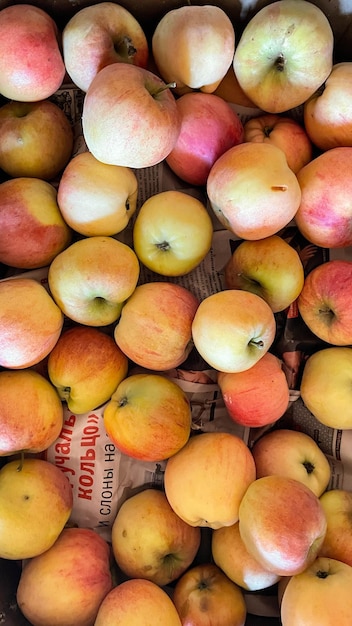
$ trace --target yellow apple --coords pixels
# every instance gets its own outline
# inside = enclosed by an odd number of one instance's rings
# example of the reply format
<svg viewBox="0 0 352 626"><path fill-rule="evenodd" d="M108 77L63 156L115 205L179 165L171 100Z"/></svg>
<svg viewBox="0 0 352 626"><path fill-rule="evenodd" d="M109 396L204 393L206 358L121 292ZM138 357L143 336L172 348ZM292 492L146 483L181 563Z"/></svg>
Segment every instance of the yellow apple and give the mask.
<svg viewBox="0 0 352 626"><path fill-rule="evenodd" d="M191 291L179 284L167 282L151 282L138 285L124 305L119 319L114 330L114 337L117 344L130 360L144 368L159 371L165 371L176 367L185 361L193 346L191 329L193 319L199 303L197 299Z"/></svg>
<svg viewBox="0 0 352 626"><path fill-rule="evenodd" d="M118 62L132 63L139 66L145 67L148 60L148 42L142 27L129 10L120 5L113 2L101 2L88 6L84 6L73 15L66 24L62 33L63 55L67 72L72 80L82 91L86 92L92 80L101 69L107 65Z"/></svg>
<svg viewBox="0 0 352 626"><path fill-rule="evenodd" d="M66 401L69 410L77 414L82 414L96 409L107 401L127 374L128 368L128 361L111 336L96 328L88 326L75 326L64 331L48 357L47 365L49 378L56 389L61 400Z"/></svg>
<svg viewBox="0 0 352 626"><path fill-rule="evenodd" d="M184 573L176 583L173 593L172 598L184 626L207 626L212 623L221 624L221 626L244 626L246 621L247 608L242 590L235 584L213 563L202 563L191 568Z"/></svg>
<svg viewBox="0 0 352 626"><path fill-rule="evenodd" d="M348 564L352 567L352 492L345 489L333 489L321 494L320 501L324 509L327 521L327 529L324 540L319 552L319 556L336 559Z"/></svg>
<svg viewBox="0 0 352 626"><path fill-rule="evenodd" d="M191 526L209 527L213 529L234 524L238 521L239 507L244 494L249 486L255 479L255 464L251 453L244 441L237 436L226 432L209 432L191 437L185 446L167 461L164 477L165 493L175 513Z"/></svg>
<svg viewBox="0 0 352 626"><path fill-rule="evenodd" d="M149 373L145 374L142 373L128 376L121 381L104 408L104 423L107 434L116 447L125 454L141 460L153 462L164 460L173 455L186 444L190 436L192 419L190 403L186 394L177 383L163 375Z"/></svg>
<svg viewBox="0 0 352 626"><path fill-rule="evenodd" d="M133 231L133 247L140 261L149 269L163 276L181 276L190 272L199 265L211 248L213 229L211 218L203 202L185 192L174 190L168 190L151 195L141 206L134 222Z"/></svg>
<svg viewBox="0 0 352 626"><path fill-rule="evenodd" d="M138 183L135 173L129 168L101 163L89 152L83 152L72 158L65 168L60 179L58 187L57 200L62 216L68 225L75 231L85 236L110 236L118 233L125 229L136 210L138 190Z"/></svg>
<svg viewBox="0 0 352 626"><path fill-rule="evenodd" d="M285 429L278 429L264 434L252 447L252 452L256 466L257 478L274 474L293 478L301 482L311 489L319 498L327 488L329 484L331 473L329 461L314 439L304 432Z"/></svg>
<svg viewBox="0 0 352 626"><path fill-rule="evenodd" d="M211 367L222 372L242 372L256 364L269 349L273 342L276 331L276 323L274 315L270 307L263 298L255 294L244 290L234 289L227 289L210 295L203 299L197 309L192 324L192 335L194 344L198 352Z"/></svg>
<svg viewBox="0 0 352 626"><path fill-rule="evenodd" d="M256 240L246 240L239 243L224 268L224 278L227 289L244 289L260 296L266 301L275 313L282 311L290 306L300 294L304 283L304 267L297 251L278 235L274 235Z"/></svg>
<svg viewBox="0 0 352 626"><path fill-rule="evenodd" d="M249 98L264 111L271 113L282 113L304 103L326 79L330 73L333 61L334 34L328 18L320 7L304 0L278 0L255 11L254 15L245 26L235 51L233 62L234 70L240 85Z"/></svg>
<svg viewBox="0 0 352 626"><path fill-rule="evenodd" d="M60 469L48 461L37 458L25 458L21 460L8 461L0 470L0 499L1 515L0 538L0 557L5 559L16 560L28 559L38 555L49 549L57 539L68 521L71 513L73 502L72 489L67 478Z"/></svg>
<svg viewBox="0 0 352 626"><path fill-rule="evenodd" d="M234 582L243 589L250 591L259 591L272 586L280 580L280 576L264 568L247 550L239 532L239 521L232 525L213 530L211 540L211 552L214 561L221 570Z"/></svg>
<svg viewBox="0 0 352 626"><path fill-rule="evenodd" d="M351 622L352 606L351 590L352 586L352 567L337 560L322 557L317 559L299 575L291 577L283 594L281 606L281 618L282 626L317 626L331 626L331 624L339 624L339 626L349 626Z"/></svg>
<svg viewBox="0 0 352 626"><path fill-rule="evenodd" d="M140 269L138 259L132 248L112 237L96 236L81 239L76 241L55 257L49 267L48 278L49 287L54 300L66 316L77 323L93 326L106 326L116 321L120 315L123 304L133 292L138 282Z"/></svg>
<svg viewBox="0 0 352 626"><path fill-rule="evenodd" d="M232 147L219 157L212 167L207 180L207 191L211 208L223 226L242 239L256 240L273 235L286 226L294 217L299 207L301 199L301 190L296 175L288 165L284 152L274 144L246 142Z"/></svg>
<svg viewBox="0 0 352 626"><path fill-rule="evenodd" d="M180 94L185 90L196 89L207 92L214 91L225 75L232 62L235 48L235 37L234 28L226 12L219 7L210 5L201 6L187 5L166 12L156 25L152 37L152 48L154 60L162 78L167 82L176 82L176 92Z"/></svg>
<svg viewBox="0 0 352 626"><path fill-rule="evenodd" d="M193 561L199 548L201 536L200 529L188 524L178 517L171 507L163 491L153 488L146 488L124 501L118 511L112 527L111 537L113 554L120 569L130 578L144 578L161 586L167 585L175 580L186 571Z"/></svg>
<svg viewBox="0 0 352 626"><path fill-rule="evenodd" d="M217 95L229 103L245 108L254 110L258 113L256 106L244 92L240 86L232 64L231 65L225 75L213 93Z"/></svg>
<svg viewBox="0 0 352 626"><path fill-rule="evenodd" d="M144 579L135 578L123 582L112 589L102 601L94 626L128 626L147 626L152 623L155 626L182 626L181 621L179 617L175 606L171 599L164 589L152 582Z"/></svg>
<svg viewBox="0 0 352 626"><path fill-rule="evenodd" d="M37 364L48 356L58 340L62 330L64 318L62 312L44 286L32 278L20 277L0 280L0 366L11 369L23 369Z"/></svg>
<svg viewBox="0 0 352 626"><path fill-rule="evenodd" d="M24 451L38 453L46 449L56 440L60 433L63 425L63 408L59 397L54 386L41 374L31 369L0 371L0 408L1 422L0 455L10 455L17 452Z"/></svg>
<svg viewBox="0 0 352 626"><path fill-rule="evenodd" d="M240 503L239 512L239 531L246 548L251 555L266 569L280 576L291 576L305 570L314 560L317 556L325 535L327 524L325 514L319 499L311 489L298 480L284 476L272 475L256 479L250 484Z"/></svg>

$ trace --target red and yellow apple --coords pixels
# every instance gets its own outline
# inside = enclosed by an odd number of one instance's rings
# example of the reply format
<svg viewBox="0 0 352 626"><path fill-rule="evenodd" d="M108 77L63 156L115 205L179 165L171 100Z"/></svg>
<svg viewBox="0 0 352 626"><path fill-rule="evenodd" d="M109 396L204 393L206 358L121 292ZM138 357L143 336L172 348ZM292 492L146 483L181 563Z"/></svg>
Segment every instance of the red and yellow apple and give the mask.
<svg viewBox="0 0 352 626"><path fill-rule="evenodd" d="M174 581L187 570L193 561L199 548L201 536L199 528L191 526L178 517L171 507L163 491L153 488L147 488L126 499L120 507L113 524L111 538L113 554L120 569L130 578L144 578L161 586L165 586Z"/></svg>
<svg viewBox="0 0 352 626"><path fill-rule="evenodd" d="M327 521L327 529L324 540L319 552L319 556L335 559L344 562L352 567L352 492L345 489L336 488L325 492L320 498L320 502L324 509Z"/></svg>

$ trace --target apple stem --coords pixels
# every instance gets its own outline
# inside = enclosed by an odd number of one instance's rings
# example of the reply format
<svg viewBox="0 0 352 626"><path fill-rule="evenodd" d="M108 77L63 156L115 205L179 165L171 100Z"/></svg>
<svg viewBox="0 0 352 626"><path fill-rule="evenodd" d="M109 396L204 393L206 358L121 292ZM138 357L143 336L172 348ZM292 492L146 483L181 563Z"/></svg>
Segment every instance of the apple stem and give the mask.
<svg viewBox="0 0 352 626"><path fill-rule="evenodd" d="M176 86L176 82L173 82L166 84L159 87L154 91L152 90L151 89L150 94L154 97L158 95L164 91L171 88L175 88Z"/></svg>
<svg viewBox="0 0 352 626"><path fill-rule="evenodd" d="M287 191L288 188L287 185L272 185L271 188L272 191Z"/></svg>
<svg viewBox="0 0 352 626"><path fill-rule="evenodd" d="M19 472L22 471L23 467L24 459L24 451L21 451L20 456L19 464L17 468L18 473Z"/></svg>

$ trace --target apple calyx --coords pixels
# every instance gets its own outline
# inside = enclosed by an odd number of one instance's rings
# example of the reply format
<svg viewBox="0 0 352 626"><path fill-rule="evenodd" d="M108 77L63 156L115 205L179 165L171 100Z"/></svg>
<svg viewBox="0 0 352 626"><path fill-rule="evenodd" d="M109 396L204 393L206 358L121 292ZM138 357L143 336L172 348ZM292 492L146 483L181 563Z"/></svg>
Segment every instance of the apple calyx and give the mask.
<svg viewBox="0 0 352 626"><path fill-rule="evenodd" d="M327 578L330 574L328 571L324 570L318 570L316 573L317 578L323 579Z"/></svg>
<svg viewBox="0 0 352 626"><path fill-rule="evenodd" d="M335 316L335 314L333 310L327 305L322 307L318 309L319 316L322 316L324 322L329 326L330 326L332 320Z"/></svg>
<svg viewBox="0 0 352 626"><path fill-rule="evenodd" d="M311 462L307 461L306 461L302 463L307 472L307 474L311 474L314 471L315 467Z"/></svg>
<svg viewBox="0 0 352 626"><path fill-rule="evenodd" d="M128 404L128 400L126 396L125 396L121 398L120 399L117 403L117 405L120 409Z"/></svg>
<svg viewBox="0 0 352 626"><path fill-rule="evenodd" d="M282 72L285 70L286 62L285 56L281 53L280 53L276 59L274 63L274 67L278 72Z"/></svg>
<svg viewBox="0 0 352 626"><path fill-rule="evenodd" d="M166 241L163 242L155 244L157 248L162 251L165 252L169 251L171 248L170 244Z"/></svg>
<svg viewBox="0 0 352 626"><path fill-rule="evenodd" d="M272 125L270 126L268 125L263 128L263 132L265 136L265 137L269 138L272 131L273 131L274 127Z"/></svg>
<svg viewBox="0 0 352 626"><path fill-rule="evenodd" d="M120 39L114 44L114 48L117 54L122 58L126 60L126 62L133 62L133 59L137 52L137 49L135 48L131 39L127 34L121 39Z"/></svg>

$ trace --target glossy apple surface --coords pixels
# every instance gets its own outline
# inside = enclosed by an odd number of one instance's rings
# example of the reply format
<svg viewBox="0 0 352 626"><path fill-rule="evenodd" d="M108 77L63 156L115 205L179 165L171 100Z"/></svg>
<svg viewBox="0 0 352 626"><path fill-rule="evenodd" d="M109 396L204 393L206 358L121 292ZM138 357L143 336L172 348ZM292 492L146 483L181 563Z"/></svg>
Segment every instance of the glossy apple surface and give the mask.
<svg viewBox="0 0 352 626"><path fill-rule="evenodd" d="M48 357L47 365L49 378L56 389L59 397L66 402L70 411L77 414L87 413L96 409L109 400L119 384L127 376L128 366L127 358L118 347L112 337L97 328L86 326L75 326L64 331Z"/></svg>
<svg viewBox="0 0 352 626"><path fill-rule="evenodd" d="M122 62L134 64L145 68L148 60L148 43L142 27L129 10L120 5L113 2L103 2L86 6L77 11L70 19L63 29L62 36L63 55L67 71L73 82L85 93L93 79L102 68L113 63Z"/></svg>
<svg viewBox="0 0 352 626"><path fill-rule="evenodd" d="M73 243L65 250L55 257L49 268L48 279L50 290L54 299L60 308L69 318L78 323L93 326L106 326L116 321L120 315L123 304L135 289L139 276L139 261L132 248L112 237L95 236L82 239Z"/></svg>
<svg viewBox="0 0 352 626"><path fill-rule="evenodd" d="M176 514L189 524L193 526L209 527L214 529L233 524L237 522L240 502L247 488L255 480L255 465L251 452L242 439L235 435L224 432L209 432L191 437L186 445L167 461L164 477L165 491L167 497Z"/></svg>
<svg viewBox="0 0 352 626"><path fill-rule="evenodd" d="M202 300L195 314L192 324L192 336L196 349L209 365L215 369L224 372L240 372L250 368L268 351L274 339L276 330L276 323L274 315L270 307L260 296L244 290L230 289L214 293Z"/></svg>
<svg viewBox="0 0 352 626"><path fill-rule="evenodd" d="M336 559L348 564L352 567L352 492L345 489L332 489L322 494L320 501L324 509L327 521L327 531L322 545L319 552L319 556Z"/></svg>
<svg viewBox="0 0 352 626"><path fill-rule="evenodd" d="M147 488L124 501L119 509L113 525L111 538L113 553L117 563L123 572L130 578L144 578L161 586L167 585L178 578L192 563L200 545L200 529L189 525L176 515L166 498L164 492L154 489Z"/></svg>
<svg viewBox="0 0 352 626"><path fill-rule="evenodd" d="M334 35L329 20L321 8L303 0L279 0L257 10L245 27L236 48L233 63L235 73L242 88L258 107L269 113L282 113L302 104L321 86L330 73L333 61ZM252 59L256 59L255 65Z"/></svg>
<svg viewBox="0 0 352 626"><path fill-rule="evenodd" d="M18 606L27 619L33 624L65 626L86 626L93 624L101 602L113 586L110 568L110 545L96 532L90 528L66 527L53 545L45 552L31 559L22 570L16 594Z"/></svg>
<svg viewBox="0 0 352 626"><path fill-rule="evenodd" d="M212 167L207 180L207 191L211 207L223 226L234 233L240 238L252 240L261 239L277 233L291 221L297 212L301 199L301 190L295 173L289 168L285 155L282 150L273 145L264 143L258 144L246 142L232 147L219 157Z"/></svg>
<svg viewBox="0 0 352 626"><path fill-rule="evenodd" d="M327 524L324 511L317 496L307 486L295 479L276 475L272 475L255 479L248 488L241 501L239 509L239 529L241 537L248 551L263 567L280 576L290 576L304 571L316 558L324 538Z"/></svg>
<svg viewBox="0 0 352 626"><path fill-rule="evenodd" d="M161 162L170 153L176 142L180 129L180 120L174 95L161 78L148 70L126 63L114 63L103 68L95 77L89 87L84 100L82 119L83 135L89 151L99 160L106 164L137 168L149 167ZM126 92L126 84L130 86Z"/></svg>
<svg viewBox="0 0 352 626"><path fill-rule="evenodd" d="M330 465L327 458L314 439L304 432L285 429L279 429L264 434L253 446L252 451L256 466L257 478L269 475L280 475L296 479L307 486L319 497L323 494L329 484L331 472Z"/></svg>
<svg viewBox="0 0 352 626"><path fill-rule="evenodd" d="M139 259L144 265L153 271L164 276L181 276L190 272L199 265L211 248L213 232L212 221L204 203L185 192L174 190L169 190L150 195L140 208L134 222L133 231L133 248Z"/></svg>
<svg viewBox="0 0 352 626"><path fill-rule="evenodd" d="M190 403L186 394L175 382L161 375L150 373L126 376L117 386L104 409L104 423L106 431L112 441L123 453L138 459L149 461L159 461L164 460L173 455L187 443L191 433L191 410Z"/></svg>

